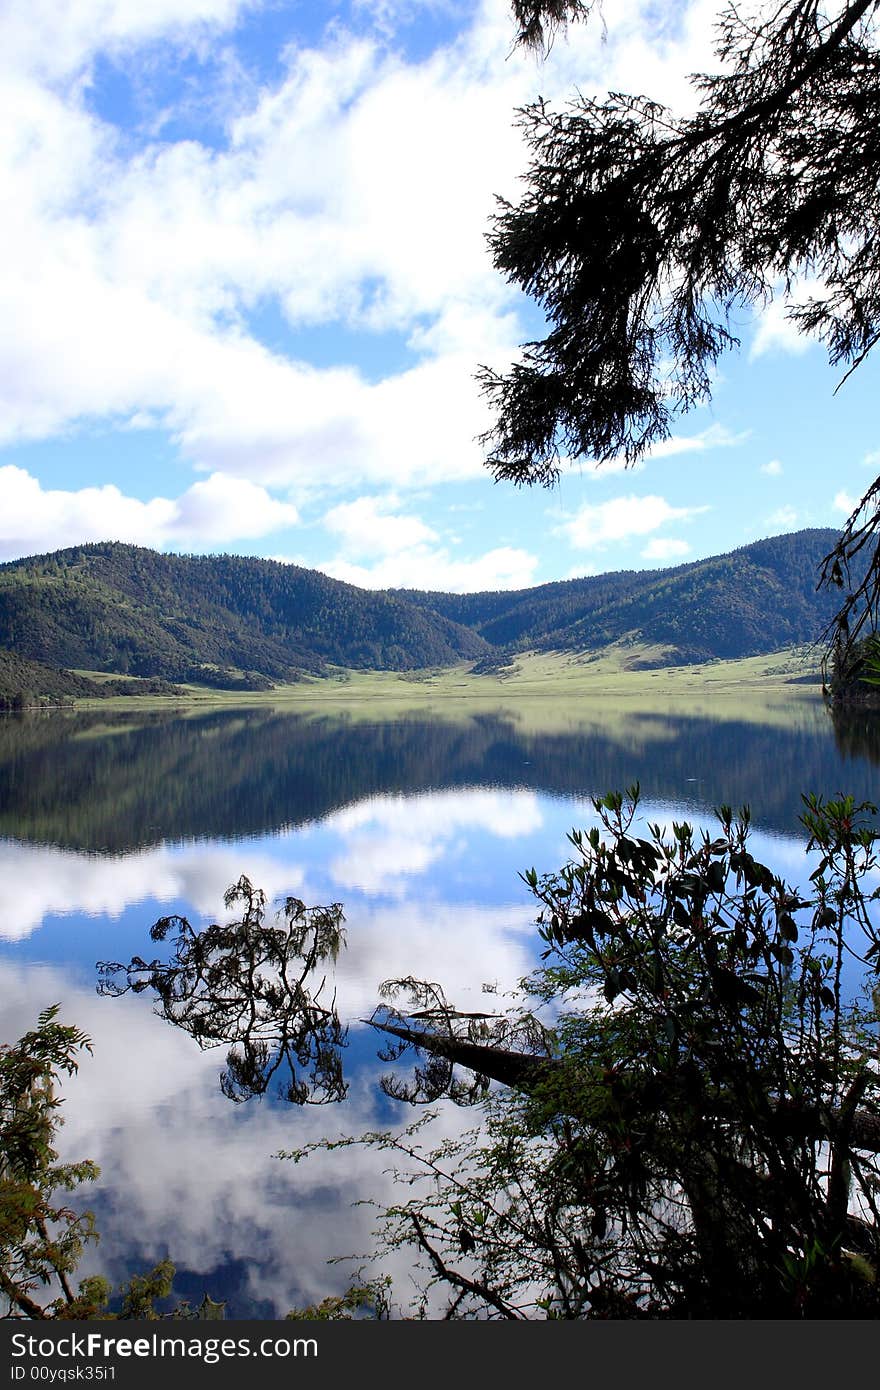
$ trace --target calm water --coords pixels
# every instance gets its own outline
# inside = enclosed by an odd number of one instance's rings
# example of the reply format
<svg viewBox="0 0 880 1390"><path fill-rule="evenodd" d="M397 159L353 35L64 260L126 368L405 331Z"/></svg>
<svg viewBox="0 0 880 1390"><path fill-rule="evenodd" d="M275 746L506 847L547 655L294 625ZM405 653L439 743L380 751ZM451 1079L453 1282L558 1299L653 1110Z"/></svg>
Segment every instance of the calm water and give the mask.
<svg viewBox="0 0 880 1390"><path fill-rule="evenodd" d="M752 805L756 851L793 880L805 878L799 792L849 790L860 798L880 799L878 733L863 719L835 728L819 703L801 702L771 725L619 712L543 731L533 709L519 718L493 713L457 722L414 718L388 723L311 718L261 709L182 719L66 715L7 717L0 722L0 1039L16 1038L49 1002L93 1036L96 1051L66 1089L64 1154L96 1159L103 1175L88 1195L103 1239L81 1270L103 1269L115 1282L169 1254L178 1267L178 1296L226 1298L231 1316L272 1316L346 1286L348 1271L325 1263L331 1257L368 1251L373 1217L358 1198L391 1199L385 1156L352 1148L295 1165L272 1156L310 1139L389 1126L407 1115L377 1090L376 1034L360 1022L373 1008L381 980L406 973L442 982L456 1006L485 1008L484 983L509 989L538 958L531 903L517 873L524 868L555 869L567 858L566 832L593 820L590 796L640 780L647 819L689 818L708 825L719 802ZM223 891L244 872L273 899L293 894L310 904L343 902L348 940L335 975L339 1011L352 1028L345 1059L350 1092L343 1105L297 1108L272 1097L232 1105L217 1088L223 1053L206 1051L153 1014L149 994L106 1000L95 993L96 961L153 954L148 929L159 916L182 912L196 925L223 918ZM437 1123L451 1132L474 1118L448 1107Z"/></svg>

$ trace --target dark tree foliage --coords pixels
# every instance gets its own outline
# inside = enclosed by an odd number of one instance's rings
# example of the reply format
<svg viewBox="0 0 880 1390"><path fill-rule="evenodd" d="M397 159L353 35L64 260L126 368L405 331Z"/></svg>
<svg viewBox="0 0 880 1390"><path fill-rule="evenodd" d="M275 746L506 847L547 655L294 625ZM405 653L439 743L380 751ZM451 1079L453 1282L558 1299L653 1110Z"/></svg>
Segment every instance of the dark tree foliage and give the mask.
<svg viewBox="0 0 880 1390"><path fill-rule="evenodd" d="M457 595L408 590L402 596L462 624L469 625L496 648L588 651L636 633L646 642L670 644L693 660L751 655L817 639L834 614L836 595L816 592L816 570L840 534L826 527L769 538L724 554L658 571L621 571L546 584L522 591ZM490 670L494 654L484 663Z"/></svg>
<svg viewBox="0 0 880 1390"><path fill-rule="evenodd" d="M872 680L880 681L880 654L871 648L880 627L880 589L878 547L874 540L880 519L880 476L870 487L847 520L841 539L824 559L821 572L821 584L847 591L832 630L832 642L830 666L832 687L836 684L839 690L858 680L867 668L866 656L870 664Z"/></svg>
<svg viewBox="0 0 880 1390"><path fill-rule="evenodd" d="M348 666L362 662L399 670L491 655L493 648L509 645L579 651L601 647L624 634L641 633L646 641L674 646L691 659L748 655L815 639L833 615L836 593L815 593L815 571L839 534L824 528L777 537L694 563L657 572L613 573L541 586L518 593L447 595L408 590L373 596L307 571L258 559L167 556L120 545L78 547L51 557L0 567L0 709L121 694L181 694L168 676L228 688L260 689L294 674L290 662L310 660L316 671L325 658ZM51 669L45 661L61 666L126 670L140 676L97 683L64 670ZM850 575L857 582L865 567L855 558Z"/></svg>
<svg viewBox="0 0 880 1390"><path fill-rule="evenodd" d="M242 919L228 924L213 924L197 932L185 918L176 915L161 919L150 929L153 941L174 940L172 960L147 962L136 955L127 966L117 962L99 962L99 993L114 996L151 989L157 994L157 1014L192 1036L202 1049L228 1045L227 1065L219 1080L224 1094L236 1102L264 1094L275 1079L285 1100L299 1104L325 1103L342 1099L348 1090L342 1075L341 1050L346 1044L346 1029L341 1025L333 998L327 1006L321 1000L325 979L314 985L314 977L322 962L335 960L344 939L340 904L309 908L297 898L287 897L273 924L265 922L266 896L243 876L224 895L225 906L243 903Z"/></svg>
<svg viewBox="0 0 880 1390"><path fill-rule="evenodd" d="M0 649L0 711L39 707L46 705L73 705L75 699L100 697L102 691L96 683L65 670L56 670L36 662L26 660L9 651Z"/></svg>
<svg viewBox="0 0 880 1390"><path fill-rule="evenodd" d="M528 1049L530 1058L549 1054L547 1032L533 1016L525 1012L513 1017L479 1011L461 1012L450 1005L440 984L409 977L385 981L380 988L381 999L369 1021L373 1026L397 1040L385 1044L379 1055L381 1060L395 1062L415 1049L426 1055L407 1076L391 1073L381 1078L380 1085L388 1096L414 1104L426 1104L445 1096L462 1105L476 1104L485 1099L491 1078L483 1065L491 1050L492 1076L511 1085L519 1083L523 1075L523 1050ZM455 1069L457 1063L470 1069L464 1080ZM408 1001L404 1010L395 1002L402 997Z"/></svg>
<svg viewBox="0 0 880 1390"><path fill-rule="evenodd" d="M515 42L542 52L548 48L557 29L566 27L568 23L587 18L594 8L595 0L512 0L512 13L518 29Z"/></svg>
<svg viewBox="0 0 880 1390"><path fill-rule="evenodd" d="M867 636L852 640L845 647L841 642L834 651L828 690L832 709L836 711L849 708L862 708L876 710L880 705L880 636L874 631Z"/></svg>
<svg viewBox="0 0 880 1390"><path fill-rule="evenodd" d="M557 874L523 876L539 902L545 963L528 983L532 997L553 1010L541 1050L519 1055L491 1044L474 1049L470 1019L458 1031L463 1047L456 1049L453 1011L442 1010L436 1039L418 1017L403 1033L430 1053L477 1068L512 1088L490 1094L483 1127L429 1151L415 1135L367 1137L408 1162L396 1174L416 1192L384 1213L384 1247L413 1246L426 1258L429 1278L452 1290L449 1317L876 1317L880 1311L880 1076L877 1069L880 937L876 921L876 807L808 797L803 820L817 861L806 897L791 887L751 853L748 815L721 808L715 837L682 823L638 833L636 789L597 800L602 827L572 835L573 859ZM865 996L845 985L844 962L855 964Z"/></svg>
<svg viewBox="0 0 880 1390"><path fill-rule="evenodd" d="M324 670L327 661L353 667L400 669L448 664L486 650L477 636L388 594L367 592L314 571L274 561L230 555L194 556L168 555L121 543L96 543L0 565L0 646L30 661L177 681L192 681L226 688L264 689L274 681L295 680Z"/></svg>
<svg viewBox="0 0 880 1390"><path fill-rule="evenodd" d="M217 711L187 719L166 715L82 713L61 719L29 716L0 720L0 835L80 851L124 852L166 840L257 835L319 820L337 809L383 792L405 794L466 788L487 777L496 788L529 788L552 796L588 797L596 786L622 786L632 777L634 749L646 798L675 803L685 780L699 767L703 805L751 802L760 808L761 824L773 834L798 835L798 786L828 787L839 779L839 759L831 738L819 738L802 723L785 726L664 711L627 713L622 707L615 722L598 730L587 722L566 731L538 725L523 729L510 711L482 712L464 722L413 717L394 723L337 722L269 710ZM877 796L877 772L870 764L850 761L847 788L859 799ZM65 786L64 805L59 804L58 785Z"/></svg>
<svg viewBox="0 0 880 1390"><path fill-rule="evenodd" d="M495 479L549 485L567 457L635 461L669 433L672 417L710 398L712 368L725 350L736 345L735 316L783 294L791 321L826 344L831 362L853 370L880 339L880 56L876 44L878 0L846 0L839 6L815 0L771 0L761 6L726 4L717 25L718 72L693 78L700 104L695 114L682 117L646 96L611 93L604 101L579 96L561 113L539 101L519 114L532 155L524 195L516 206L503 200L490 239L496 267L542 306L549 324L545 338L525 345L521 360L505 375L484 368L480 378L497 420L484 438ZM822 575L824 583L845 584L847 564L877 537L876 484L865 507L852 516ZM873 621L880 582L880 553L874 544L868 577L835 629L843 642L860 621ZM543 26L582 14L585 6L535 3L515 7L522 38L534 42ZM797 281L814 287L805 301L791 294Z"/></svg>
<svg viewBox="0 0 880 1390"><path fill-rule="evenodd" d="M57 1004L42 1011L35 1028L13 1043L0 1045L0 1291L6 1303L4 1316L17 1318L94 1317L109 1295L109 1285L99 1277L84 1280L75 1291L70 1280L86 1243L97 1239L92 1213L77 1213L59 1199L58 1193L95 1179L99 1171L93 1162L59 1163L55 1137L61 1122L55 1084L57 1077L76 1073L79 1053L92 1050L89 1038L81 1030L59 1024ZM51 1300L47 1305L39 1300L47 1294Z"/></svg>

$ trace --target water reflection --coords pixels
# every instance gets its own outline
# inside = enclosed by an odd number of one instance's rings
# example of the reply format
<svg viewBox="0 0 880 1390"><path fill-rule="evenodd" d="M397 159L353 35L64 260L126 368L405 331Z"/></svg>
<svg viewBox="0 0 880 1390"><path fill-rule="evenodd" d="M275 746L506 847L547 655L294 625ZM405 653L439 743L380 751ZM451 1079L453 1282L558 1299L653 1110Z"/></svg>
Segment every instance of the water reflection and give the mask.
<svg viewBox="0 0 880 1390"><path fill-rule="evenodd" d="M880 764L880 710L854 710L834 710L831 715L836 746L841 756L849 761L856 762L861 759L865 759L875 766Z"/></svg>
<svg viewBox="0 0 880 1390"><path fill-rule="evenodd" d="M346 1273L326 1259L371 1248L369 1209L350 1206L357 1198L392 1199L382 1154L350 1148L303 1165L280 1164L271 1154L327 1135L387 1127L397 1114L379 1090L375 1036L358 1022L372 1012L381 980L410 975L441 981L450 1000L463 1009L484 1007L483 984L510 990L538 957L531 900L516 874L529 866L554 870L568 857L567 830L594 822L589 795L641 780L646 817L666 823L686 816L709 828L716 802L752 803L756 826L754 853L795 883L804 877L803 835L798 826L801 789L877 798L872 735L823 721L770 726L646 714L607 726L560 731L523 728L498 712L455 723L420 719L357 725L261 711L183 718L151 717L136 724L91 716L0 721L0 951L0 1038L18 1037L44 1005L60 999L64 1017L94 1035L95 1056L66 1088L65 1155L94 1157L104 1171L93 1202L104 1239L90 1261L118 1281L168 1253L181 1269L180 1293L229 1298L232 1316L272 1316L345 1287ZM221 920L223 892L243 874L274 899L344 903L348 944L326 976L343 1022L351 1025L345 1105L312 1112L275 1103L271 1096L232 1107L217 1087L225 1050L204 1050L152 1012L148 996L102 1001L94 994L94 961L149 952L149 926L160 916L179 912L195 923ZM437 1123L451 1134L474 1120L447 1107Z"/></svg>
<svg viewBox="0 0 880 1390"><path fill-rule="evenodd" d="M345 851L331 858L328 868L331 879L342 889L358 889L370 895L382 894L399 897L407 891L407 882L415 875L422 875L452 853L460 863L463 844L481 832L506 842L536 835L544 821L536 794L529 792L507 793L476 787L464 792L447 792L414 796L373 797L325 818L324 829L337 833L346 845Z"/></svg>
<svg viewBox="0 0 880 1390"><path fill-rule="evenodd" d="M335 961L344 942L342 905L308 906L295 897L287 897L274 915L269 912L265 893L243 876L224 893L225 909L239 908L240 918L195 929L186 917L176 914L158 920L150 930L151 944L171 944L168 958L133 956L129 962L98 962L100 996L112 998L152 991L159 1017L190 1036L201 1049L229 1048L219 1087L227 1098L240 1103L266 1094L273 1082L282 1098L297 1105L342 1102L348 1088L343 1076L341 1053L348 1042L335 1005L326 990L326 967Z"/></svg>
<svg viewBox="0 0 880 1390"><path fill-rule="evenodd" d="M346 1271L326 1264L331 1255L368 1251L371 1245L372 1212L354 1204L365 1194L390 1203L394 1186L384 1172L388 1156L352 1148L310 1164L283 1163L273 1156L280 1150L327 1135L357 1134L389 1123L389 1107L367 1080L354 1077L347 1103L331 1112L259 1104L233 1106L218 1092L216 1057L195 1047L191 1039L154 1017L144 999L130 999L116 1009L87 988L71 988L63 972L39 967L28 979L19 968L0 964L2 1037L17 1037L33 1021L25 1001L35 992L43 999L62 999L63 1017L74 1019L94 1038L94 1055L63 1088L65 1125L60 1137L65 1155L94 1157L102 1169L99 1184L75 1197L94 1210L102 1236L99 1249L87 1253L82 1273L102 1271L116 1283L170 1254L181 1273L176 1288L185 1294L193 1281L199 1299L206 1286L215 1298L230 1298L230 1313L239 1316L275 1316L346 1286ZM444 1132L456 1132L463 1118L454 1111L440 1121ZM410 1263L402 1261L396 1272L404 1283Z"/></svg>
<svg viewBox="0 0 880 1390"><path fill-rule="evenodd" d="M618 720L610 708L607 724L564 731L526 729L499 711L455 721L411 717L394 723L358 723L262 710L218 712L185 719L159 714L133 724L131 718L84 714L0 718L0 834L27 841L105 853L194 838L235 839L307 824L374 796L487 786L583 797L639 780L647 797L709 808L721 802L752 805L759 823L788 834L796 831L800 791L835 792L840 786L841 760L827 715L818 701L791 724L762 724L643 713ZM847 788L861 800L877 780L859 751L859 760L846 766Z"/></svg>

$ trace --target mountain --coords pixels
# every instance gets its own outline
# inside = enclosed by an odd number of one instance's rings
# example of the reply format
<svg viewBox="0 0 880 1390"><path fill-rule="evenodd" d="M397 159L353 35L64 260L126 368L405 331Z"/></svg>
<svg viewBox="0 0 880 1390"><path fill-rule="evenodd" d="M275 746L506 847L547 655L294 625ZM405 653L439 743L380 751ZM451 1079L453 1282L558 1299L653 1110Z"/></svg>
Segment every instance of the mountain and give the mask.
<svg viewBox="0 0 880 1390"><path fill-rule="evenodd" d="M391 591L411 603L468 626L496 648L577 651L597 650L625 637L672 649L666 660L683 662L756 655L817 639L840 603L837 591L815 591L820 564L839 536L831 529L811 529L758 541L729 553L667 569L617 572L549 584L522 591L457 595L408 590Z"/></svg>
<svg viewBox="0 0 880 1390"><path fill-rule="evenodd" d="M407 670L478 658L490 649L485 639L455 621L393 595L363 591L310 570L273 561L235 556L179 556L117 543L84 545L0 565L0 646L26 659L67 667L252 688L322 670L326 662L352 667Z"/></svg>
<svg viewBox="0 0 880 1390"><path fill-rule="evenodd" d="M834 530L807 530L754 543L723 555L663 570L614 572L517 591L458 595L409 590L368 592L300 567L251 557L170 555L119 543L85 545L0 565L0 651L31 662L174 681L189 680L230 688L256 689L324 670L327 662L346 667L404 670L471 662L483 670L524 649L591 652L624 639L663 649L654 659L665 664L756 655L817 639L838 605L838 593L815 591L819 565L838 537ZM74 698L71 673L55 673L55 686L34 686L35 673L22 671L20 688Z"/></svg>

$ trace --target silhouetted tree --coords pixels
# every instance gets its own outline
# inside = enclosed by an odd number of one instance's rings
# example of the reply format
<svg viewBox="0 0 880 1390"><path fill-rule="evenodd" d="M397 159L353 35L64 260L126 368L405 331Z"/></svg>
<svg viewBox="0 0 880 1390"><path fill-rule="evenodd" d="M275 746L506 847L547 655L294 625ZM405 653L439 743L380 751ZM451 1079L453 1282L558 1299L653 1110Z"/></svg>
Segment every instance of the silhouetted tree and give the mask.
<svg viewBox="0 0 880 1390"><path fill-rule="evenodd" d="M72 1075L78 1068L78 1053L92 1050L89 1038L78 1029L59 1024L57 1004L41 1012L36 1027L14 1043L0 1045L0 1290L7 1302L7 1316L41 1319L58 1315L88 1317L105 1302L110 1289L102 1279L85 1280L75 1292L70 1281L86 1243L96 1239L92 1213L77 1214L58 1200L58 1193L94 1179L99 1171L92 1161L60 1164L54 1138L61 1122L55 1084L58 1074ZM52 1299L47 1305L39 1301L39 1294L48 1292Z"/></svg>
<svg viewBox="0 0 880 1390"><path fill-rule="evenodd" d="M154 941L174 940L174 951L170 962L133 957L127 966L117 962L99 962L99 993L113 996L153 989L157 998L157 1014L192 1036L203 1050L223 1045L230 1047L220 1086L229 1099L241 1101L264 1093L275 1078L285 1099L300 1104L341 1100L345 1094L340 1052L346 1043L346 1030L340 1023L333 998L327 1006L320 1001L325 981L314 984L315 973L323 961L335 961L344 939L341 905L308 908L298 898L288 897L273 921L266 922L266 896L243 876L224 894L225 905L244 904L240 920L195 930L186 918L176 915L160 919L149 933Z"/></svg>
<svg viewBox="0 0 880 1390"><path fill-rule="evenodd" d="M880 1075L877 1065L880 943L876 806L806 797L803 824L817 862L807 892L794 888L751 853L749 814L722 807L715 837L683 823L637 829L638 787L593 801L601 825L570 836L574 856L558 873L522 875L540 905L538 925L545 956L510 1014L455 1010L439 986L409 977L388 982L372 1022L393 1040L383 1056L397 1062L414 1046L425 1059L408 1079L399 1072L384 1080L385 1093L403 1100L480 1103L481 1128L426 1152L412 1132L323 1142L294 1154L366 1141L407 1159L397 1178L411 1187L422 1173L431 1186L384 1212L381 1248L414 1245L428 1261L428 1277L454 1289L448 1316L648 1317L875 1316L880 1312ZM335 1009L319 1005L310 980L341 943L341 910L286 902L283 927L265 924L265 896L243 878L226 894L226 904L244 903L242 920L196 933L182 917L163 918L153 929L154 939L177 933L173 960L101 966L105 994L154 988L162 1015L205 1047L233 1043L222 1087L233 1100L262 1093L279 1070L289 1100L339 1100L345 1093L339 1050L345 1039ZM844 961L854 962L860 978L848 984ZM325 1311L338 1317L355 1308L347 1303Z"/></svg>
<svg viewBox="0 0 880 1390"><path fill-rule="evenodd" d="M540 101L519 113L531 154L525 193L517 205L502 200L490 239L496 267L542 306L549 329L506 374L483 368L481 382L497 418L484 440L495 479L550 485L567 457L634 462L669 434L673 416L709 399L715 362L736 340L733 317L781 294L794 325L826 343L831 363L853 371L880 339L880 59L877 47L878 1L767 0L763 5L727 4L719 12L716 47L720 70L692 79L699 103L696 113L681 117L648 96L612 93L602 101L579 95L560 113ZM851 588L835 621L835 641L845 644L865 625L876 628L880 599L879 478L855 510L821 571L821 582ZM520 40L540 46L561 22L586 16L591 5L550 0L514 4Z"/></svg>
<svg viewBox="0 0 880 1390"><path fill-rule="evenodd" d="M449 1317L875 1317L880 1311L880 1074L877 1067L879 938L875 807L808 798L803 819L817 860L807 897L792 888L750 852L748 816L720 808L718 835L699 834L687 823L636 831L637 791L595 801L602 825L571 837L574 855L558 874L523 876L539 902L545 963L526 984L532 1000L549 1008L550 1026L533 1025L537 1045L529 1052L511 1050L496 1022L456 1015L432 989L418 993L416 1014L392 1022L390 1031L443 1065L418 1069L408 1099L436 1099L453 1063L504 1083L486 1098L482 1126L433 1150L424 1148L416 1125L408 1133L365 1136L394 1155L397 1179L416 1191L383 1213L382 1248L413 1246L426 1258L428 1279L452 1289ZM864 963L855 992L844 983L844 959ZM473 1098L453 1077L452 1096Z"/></svg>

